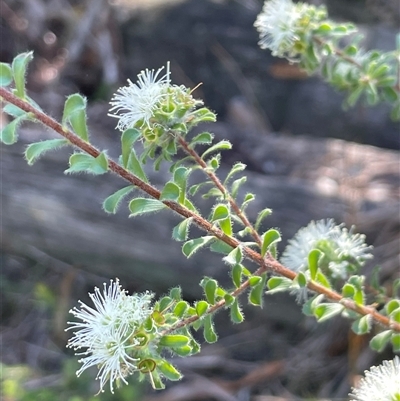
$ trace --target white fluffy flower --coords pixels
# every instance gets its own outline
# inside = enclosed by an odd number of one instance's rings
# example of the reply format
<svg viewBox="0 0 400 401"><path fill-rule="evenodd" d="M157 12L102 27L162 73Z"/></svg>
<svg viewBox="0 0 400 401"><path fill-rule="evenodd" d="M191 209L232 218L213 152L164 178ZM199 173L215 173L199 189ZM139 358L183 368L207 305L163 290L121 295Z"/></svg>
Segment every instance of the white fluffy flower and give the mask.
<svg viewBox="0 0 400 401"><path fill-rule="evenodd" d="M137 369L136 364L137 360L130 353L131 348L139 344L132 336L152 312L150 305L152 297L151 293L129 295L120 287L118 279L115 282L111 281L109 287L105 283L102 294L97 287L94 293L89 295L94 305L94 309L80 301L80 309L74 307L70 312L81 322L68 322L71 326L66 330L76 330L66 346L83 352L77 352L77 355L85 355L80 360L82 366L77 372L78 377L86 369L92 366L98 366L99 370L97 377L100 381L100 390L102 390L105 384L109 379L111 392L113 392L113 382L119 378L126 383L126 377Z"/></svg>
<svg viewBox="0 0 400 401"><path fill-rule="evenodd" d="M370 371L365 371L365 377L360 382L358 387L352 389L352 393L349 394L351 401L400 401L400 359L397 355L392 361L385 361L380 365L371 367Z"/></svg>
<svg viewBox="0 0 400 401"><path fill-rule="evenodd" d="M338 277L345 278L347 274L347 267L351 264L361 265L368 259L372 258L371 248L365 244L365 236L360 234L354 234L352 229L349 231L341 225L335 225L334 219L328 219L310 223L307 227L300 229L293 238L289 242L280 260L282 264L294 271L306 271L308 268L308 254L314 249L320 249L325 255L325 260L328 261L328 265L333 277Z"/></svg>
<svg viewBox="0 0 400 401"><path fill-rule="evenodd" d="M110 102L111 107L109 116L120 119L119 120L116 128L122 131L134 127L137 122L142 122L142 125L148 124L155 110L158 106L162 98L166 96L166 91L170 83L169 71L159 79L158 77L163 67L156 71L147 69L139 74L137 83L134 83L128 79L129 86L120 87Z"/></svg>
<svg viewBox="0 0 400 401"><path fill-rule="evenodd" d="M260 37L259 46L263 49L267 48L272 51L272 55L282 57L296 55L292 47L297 39L296 31L298 22L302 15L299 8L290 0L267 0L264 4L262 12L258 16L254 24L259 33Z"/></svg>

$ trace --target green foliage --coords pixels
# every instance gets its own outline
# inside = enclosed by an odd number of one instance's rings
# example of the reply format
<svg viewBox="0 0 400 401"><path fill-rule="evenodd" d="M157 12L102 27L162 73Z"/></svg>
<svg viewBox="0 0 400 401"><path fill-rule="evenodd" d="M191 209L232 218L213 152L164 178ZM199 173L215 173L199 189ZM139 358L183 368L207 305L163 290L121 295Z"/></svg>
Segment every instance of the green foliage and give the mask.
<svg viewBox="0 0 400 401"><path fill-rule="evenodd" d="M35 143L28 145L25 151L24 155L29 165L33 165L43 154L51 150L55 150L59 148L70 144L66 139L50 139L52 140L47 140Z"/></svg>
<svg viewBox="0 0 400 401"><path fill-rule="evenodd" d="M177 241L186 241L188 237L189 233L190 224L191 224L193 219L191 217L184 220L176 226L174 228L172 234L173 239Z"/></svg>
<svg viewBox="0 0 400 401"><path fill-rule="evenodd" d="M88 130L86 122L87 117L86 112L86 104L87 102L85 98L79 94L73 94L67 98L64 108L62 123L65 127L68 122L76 134L84 141L88 142Z"/></svg>
<svg viewBox="0 0 400 401"><path fill-rule="evenodd" d="M276 252L274 248L273 248L276 244L277 242L281 241L281 237L279 231L278 231L274 229L270 229L262 235L262 237L261 256L265 256L266 252L270 252L274 255Z"/></svg>
<svg viewBox="0 0 400 401"><path fill-rule="evenodd" d="M131 185L131 186L126 187L119 190L114 193L105 199L103 203L103 207L104 211L108 213L115 214L117 211L120 204L124 197L134 190L135 187Z"/></svg>
<svg viewBox="0 0 400 401"><path fill-rule="evenodd" d="M66 174L73 173L85 172L91 174L98 175L105 174L108 170L108 162L107 157L103 151L96 157L94 157L84 153L75 153L70 156L69 163L69 168L65 172Z"/></svg>
<svg viewBox="0 0 400 401"><path fill-rule="evenodd" d="M190 257L197 251L201 248L205 246L213 240L215 238L212 236L206 236L198 238L187 241L183 246L182 249L183 254L188 258Z"/></svg>
<svg viewBox="0 0 400 401"><path fill-rule="evenodd" d="M13 75L15 86L14 94L18 97L22 99L26 99L25 86L25 80L27 68L28 63L33 59L33 52L25 52L27 53L22 53L16 56L13 60L11 67Z"/></svg>
<svg viewBox="0 0 400 401"><path fill-rule="evenodd" d="M11 83L13 79L12 70L10 65L6 63L0 63L0 86L7 86Z"/></svg>
<svg viewBox="0 0 400 401"><path fill-rule="evenodd" d="M155 199L145 198L134 198L129 204L129 208L131 212L130 217L132 217L144 214L157 212L162 210L167 207L161 202Z"/></svg>

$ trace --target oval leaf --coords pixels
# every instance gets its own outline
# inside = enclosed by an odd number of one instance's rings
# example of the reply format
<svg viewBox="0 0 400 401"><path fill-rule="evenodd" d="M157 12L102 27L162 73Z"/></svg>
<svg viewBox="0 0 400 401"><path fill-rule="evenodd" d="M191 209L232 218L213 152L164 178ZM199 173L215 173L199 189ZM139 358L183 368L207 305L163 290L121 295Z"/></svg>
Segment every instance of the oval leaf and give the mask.
<svg viewBox="0 0 400 401"><path fill-rule="evenodd" d="M261 256L264 257L266 253L272 245L282 240L279 232L275 229L271 229L262 235L262 237Z"/></svg>
<svg viewBox="0 0 400 401"><path fill-rule="evenodd" d="M209 305L206 301L202 300L201 300L197 302L195 307L197 315L200 317L204 315L206 313L209 306Z"/></svg>
<svg viewBox="0 0 400 401"><path fill-rule="evenodd" d="M181 373L171 364L164 360L158 363L157 362L157 367L162 375L163 375L168 379L172 381L177 381L181 379L182 377Z"/></svg>
<svg viewBox="0 0 400 401"><path fill-rule="evenodd" d="M131 154L132 146L137 139L141 136L141 132L138 130L134 128L129 128L122 133L121 137L122 159L122 163L125 168L127 168L130 155Z"/></svg>
<svg viewBox="0 0 400 401"><path fill-rule="evenodd" d="M390 340L392 335L392 330L385 330L372 338L369 344L371 348L372 349L378 352L382 352Z"/></svg>
<svg viewBox="0 0 400 401"><path fill-rule="evenodd" d="M12 81L12 72L11 67L9 64L5 63L0 63L0 86L8 86Z"/></svg>
<svg viewBox="0 0 400 401"><path fill-rule="evenodd" d="M176 184L172 182L167 182L162 191L160 196L160 200L174 201L178 201L180 193L180 189L179 188Z"/></svg>
<svg viewBox="0 0 400 401"><path fill-rule="evenodd" d="M190 257L198 250L209 243L215 237L211 236L205 236L199 238L187 241L183 246L182 249L183 254L188 258Z"/></svg>
<svg viewBox="0 0 400 401"><path fill-rule="evenodd" d="M192 221L193 217L191 217L184 220L176 226L174 227L172 235L173 239L177 241L186 241L188 236L190 225Z"/></svg>
<svg viewBox="0 0 400 401"><path fill-rule="evenodd" d="M103 203L103 209L108 213L115 214L118 208L120 203L124 197L132 191L132 190L136 187L132 185L121 189L117 191L113 194L106 198L104 202Z"/></svg>
<svg viewBox="0 0 400 401"><path fill-rule="evenodd" d="M154 199L144 198L136 198L131 201L129 205L129 210L130 208L131 213L129 217L131 217L148 213L150 213L157 212L167 207L164 204L158 200Z"/></svg>
<svg viewBox="0 0 400 401"><path fill-rule="evenodd" d="M313 280L315 279L318 269L319 262L322 257L323 257L323 253L318 249L314 249L309 252L308 258L308 262L311 278Z"/></svg>
<svg viewBox="0 0 400 401"><path fill-rule="evenodd" d="M217 341L218 337L214 329L212 319L212 315L206 315L203 320L204 324L204 328L203 333L205 341L209 343L214 343Z"/></svg>
<svg viewBox="0 0 400 401"><path fill-rule="evenodd" d="M166 335L162 337L161 336L159 343L161 346L175 348L179 348L188 345L188 344L190 340L187 336L181 335Z"/></svg>
<svg viewBox="0 0 400 401"><path fill-rule="evenodd" d="M241 311L238 301L237 297L230 308L230 317L232 322L235 323L239 323L243 322L244 318L244 317Z"/></svg>
<svg viewBox="0 0 400 401"><path fill-rule="evenodd" d="M223 140L212 146L203 153L201 157L203 159L208 155L215 152L219 150L228 150L232 148L232 146L230 142L226 140Z"/></svg>
<svg viewBox="0 0 400 401"><path fill-rule="evenodd" d="M67 145L70 143L65 139L50 139L52 140L47 140L35 143L30 144L25 150L24 155L29 165L33 165L36 160L43 155L46 151L54 150Z"/></svg>
<svg viewBox="0 0 400 401"><path fill-rule="evenodd" d="M25 79L27 66L29 62L33 59L33 51L27 52L17 55L13 60L11 68L13 73L16 90L15 91L15 95L22 99L26 98L25 97Z"/></svg>

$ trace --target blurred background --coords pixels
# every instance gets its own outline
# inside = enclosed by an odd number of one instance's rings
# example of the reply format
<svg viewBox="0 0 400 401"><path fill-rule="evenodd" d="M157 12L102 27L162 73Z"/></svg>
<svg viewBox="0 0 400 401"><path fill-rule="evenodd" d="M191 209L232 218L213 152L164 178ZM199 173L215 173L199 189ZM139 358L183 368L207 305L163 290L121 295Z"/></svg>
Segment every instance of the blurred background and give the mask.
<svg viewBox="0 0 400 401"><path fill-rule="evenodd" d="M133 82L142 68L157 69L170 61L173 82L191 87L201 84L194 94L219 115L217 123L197 128L214 132L217 139L230 139L234 149L223 155L222 176L236 160L246 163L248 180L244 189L258 195L247 211L252 220L260 209L270 206L275 212L264 222L264 228L279 227L285 240L312 220L331 217L366 234L368 243L374 245L375 259L365 267L367 277L380 265L382 285L388 286L399 275L400 201L399 125L391 121L386 104L367 109L361 104L346 112L342 108L343 97L316 77L308 78L296 66L275 58L257 46L258 37L253 25L263 1L251 0L0 0L0 62L10 62L20 51L35 50L27 78L30 96L51 115L59 120L66 96L79 91L87 97L92 142L116 159L119 153L119 134L115 129L116 120L107 116L111 95L130 78ZM131 381L114 395L107 392L94 397L99 388L92 370L76 379L77 358L64 348L70 333L65 333L66 322L73 317L67 313L79 300L90 302L86 293L117 276L128 291L152 290L159 296L178 284L189 302L201 297L200 278L210 274L229 286L228 270L218 255L203 250L187 261L182 254L180 244L171 240L171 230L180 220L168 211L153 217L129 219L126 206L113 216L105 215L100 206L104 198L125 184L116 177L65 176L69 151L51 153L29 168L21 156L27 143L56 136L39 125L27 125L21 128L20 141L11 147L1 146L0 271L1 304L0 349L1 399L6 401L45 400L75 401L98 400L188 401L192 400L231 401L343 400L362 371L392 355L389 350L378 356L368 349L369 336L354 336L343 317L318 325L313 319L304 317L295 301L287 296L266 296L263 309L244 307L245 323L233 326L224 312L217 314L216 327L221 339L215 345L203 345L201 355L174 361L186 378L157 394L146 384ZM398 0L329 0L327 5L331 18L359 23L366 47L393 50L400 20ZM169 180L166 171L156 175L149 169L149 178L155 186ZM211 204L199 198L198 207L206 213ZM324 4L324 0L313 0L314 5ZM1 123L7 123L7 117L1 114Z"/></svg>

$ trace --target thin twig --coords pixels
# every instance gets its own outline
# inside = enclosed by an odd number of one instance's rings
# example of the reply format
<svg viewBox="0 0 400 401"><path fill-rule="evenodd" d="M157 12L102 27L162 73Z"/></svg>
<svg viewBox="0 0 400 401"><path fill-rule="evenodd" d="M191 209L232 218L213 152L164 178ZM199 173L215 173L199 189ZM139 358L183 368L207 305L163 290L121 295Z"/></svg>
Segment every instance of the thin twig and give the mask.
<svg viewBox="0 0 400 401"><path fill-rule="evenodd" d="M44 113L38 110L26 101L22 100L4 88L0 86L0 98L18 107L22 110L33 115L36 119L68 140L74 146L94 157L99 156L100 151L68 129L64 129L62 125L55 120ZM331 290L316 282L310 281L306 284L310 290L323 295L329 300L340 303L346 308L363 315L370 315L376 322L393 330L400 333L400 323L392 321L387 317L379 313L372 307L360 305L349 299L345 298L335 291ZM180 215L186 218L191 217L196 225L201 229L209 233L234 248L242 244L236 239L227 235L203 218L197 214L183 206L175 202L167 201L161 201L169 208ZM252 249L246 246L242 246L243 252L246 257L260 266L256 273L271 271L281 276L294 280L296 276L295 272L285 267L281 264L269 254L264 258ZM159 190L146 183L111 159L108 159L108 165L110 170L154 198L159 200L161 194ZM224 306L224 302L221 301L212 307L212 312ZM247 286L246 282L233 293L239 293L243 292ZM198 319L193 317L193 321L183 320L187 325Z"/></svg>

